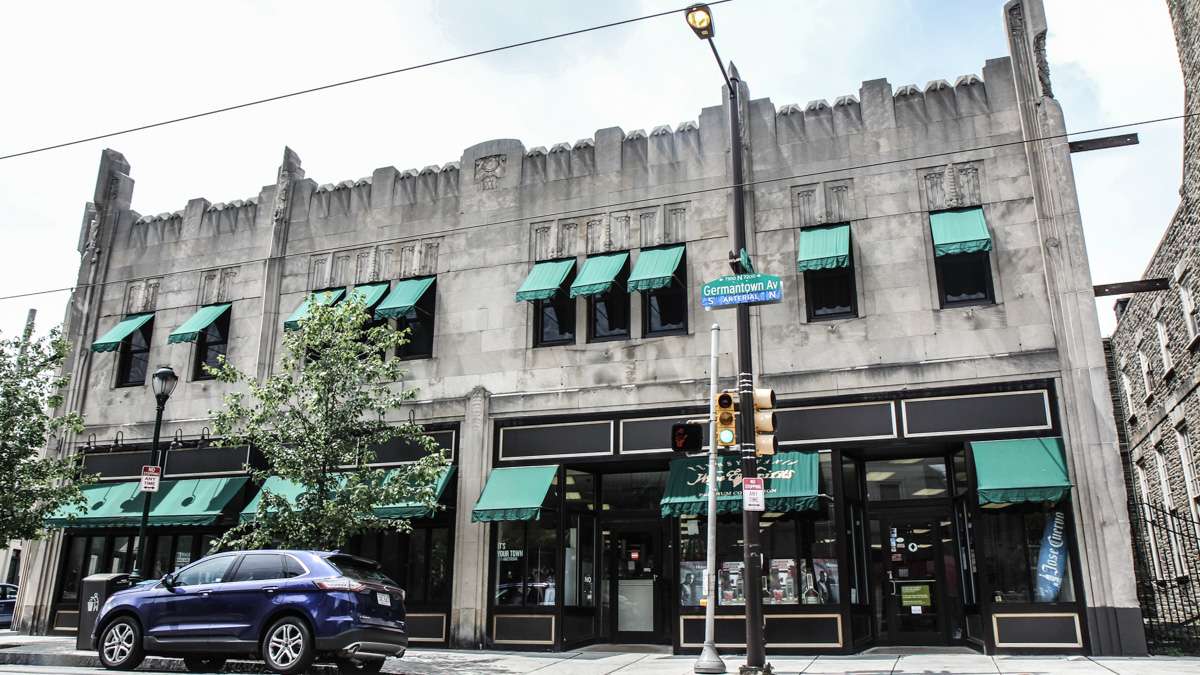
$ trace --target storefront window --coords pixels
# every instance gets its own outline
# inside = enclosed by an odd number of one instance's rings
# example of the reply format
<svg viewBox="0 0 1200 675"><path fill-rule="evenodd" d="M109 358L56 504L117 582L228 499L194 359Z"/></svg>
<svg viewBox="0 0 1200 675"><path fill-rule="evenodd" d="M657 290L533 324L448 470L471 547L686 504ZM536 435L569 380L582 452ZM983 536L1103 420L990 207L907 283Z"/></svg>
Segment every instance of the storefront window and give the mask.
<svg viewBox="0 0 1200 675"><path fill-rule="evenodd" d="M979 515L978 525L987 544L986 553L981 558L986 587L991 589L993 603L1041 603L1074 601L1073 579L1070 570L1069 549L1069 506L1064 504L1056 507L1011 506L1001 509L988 509Z"/></svg>
<svg viewBox="0 0 1200 675"><path fill-rule="evenodd" d="M968 490L968 473L966 455L965 451L961 450L952 456L953 475L955 491L955 495L960 495L965 494Z"/></svg>
<svg viewBox="0 0 1200 675"><path fill-rule="evenodd" d="M581 506L590 510L594 510L595 492L595 479L592 474L571 470L566 470L564 498L568 506Z"/></svg>
<svg viewBox="0 0 1200 675"><path fill-rule="evenodd" d="M946 498L948 486L945 461L940 458L908 458L865 462L867 494L869 501L876 501L939 498Z"/></svg>
<svg viewBox="0 0 1200 675"><path fill-rule="evenodd" d="M569 516L569 526L567 530L567 543L564 554L564 605L574 607L595 607L595 550L595 517L589 514L576 513ZM571 488L568 475L568 495Z"/></svg>
<svg viewBox="0 0 1200 675"><path fill-rule="evenodd" d="M557 590L557 525L553 516L544 516L539 521L503 522L497 523L495 604L499 606L555 606Z"/></svg>
<svg viewBox="0 0 1200 675"><path fill-rule="evenodd" d="M618 474L607 474L602 477L602 509L606 511L611 510L642 510L658 512L665 489L668 475L666 471Z"/></svg>
<svg viewBox="0 0 1200 675"><path fill-rule="evenodd" d="M62 581L61 600L66 601L73 601L78 599L79 584L82 574L85 547L87 542L87 537L71 537L67 555L65 559Z"/></svg>

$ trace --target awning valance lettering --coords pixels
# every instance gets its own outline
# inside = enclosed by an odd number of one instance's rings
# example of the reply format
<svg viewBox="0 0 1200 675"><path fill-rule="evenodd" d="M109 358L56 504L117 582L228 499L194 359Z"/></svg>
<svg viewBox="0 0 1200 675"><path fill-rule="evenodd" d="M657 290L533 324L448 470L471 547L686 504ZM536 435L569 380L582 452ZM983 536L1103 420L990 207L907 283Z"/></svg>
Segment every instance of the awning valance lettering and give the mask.
<svg viewBox="0 0 1200 675"><path fill-rule="evenodd" d="M616 278L624 267L629 257L628 252L620 252L606 255L592 256L586 259L578 275L570 287L570 298L604 293L610 290Z"/></svg>
<svg viewBox="0 0 1200 675"><path fill-rule="evenodd" d="M667 247L642 250L639 254L627 284L629 292L656 290L670 285L682 259L685 249L684 245L676 245Z"/></svg>
<svg viewBox="0 0 1200 675"><path fill-rule="evenodd" d="M129 315L92 344L92 351L97 352L110 352L118 350L122 341L153 318L153 313Z"/></svg>
<svg viewBox="0 0 1200 675"><path fill-rule="evenodd" d="M758 477L763 477L767 511L783 512L814 510L819 507L819 453L791 451L758 458ZM707 512L708 457L677 458L671 462L665 496L661 501L661 516L701 515ZM725 456L719 459L717 506L717 513L740 513L742 508L742 488L741 457Z"/></svg>
<svg viewBox="0 0 1200 675"><path fill-rule="evenodd" d="M418 304L424 295L432 285L434 281L433 277L417 279L406 279L399 282L391 291L383 302L379 304L375 311L375 318L380 319L402 317Z"/></svg>
<svg viewBox="0 0 1200 675"><path fill-rule="evenodd" d="M989 251L992 247L992 242L981 207L936 212L929 215L934 245L935 256L940 256Z"/></svg>
<svg viewBox="0 0 1200 675"><path fill-rule="evenodd" d="M158 492L152 494L148 525L155 526L212 525L247 482L247 476L231 476L227 477L163 480ZM47 525L57 527L135 527L139 525L144 501L137 481L114 483L96 483L82 487L86 505L80 509L63 508L47 520ZM73 512L75 519L69 519Z"/></svg>
<svg viewBox="0 0 1200 675"><path fill-rule="evenodd" d="M297 330L301 321L308 316L313 305L332 305L337 303L345 296L346 288L339 288L309 294L284 323L285 330Z"/></svg>
<svg viewBox="0 0 1200 675"><path fill-rule="evenodd" d="M231 308L232 303L226 303L202 307L186 321L168 336L168 343L196 342L200 333L207 329L210 325L216 321Z"/></svg>
<svg viewBox="0 0 1200 675"><path fill-rule="evenodd" d="M974 459L979 505L1022 503L1056 503L1068 494L1072 486L1069 477L1061 437L974 441L970 443Z"/></svg>
<svg viewBox="0 0 1200 675"><path fill-rule="evenodd" d="M801 273L809 271L844 268L849 266L850 252L850 226L847 222L830 226L807 228L801 230L798 250L797 271Z"/></svg>
<svg viewBox="0 0 1200 675"><path fill-rule="evenodd" d="M574 258L561 260L537 262L516 293L516 301L532 301L549 299L557 293L563 282L574 267L575 262Z"/></svg>
<svg viewBox="0 0 1200 675"><path fill-rule="evenodd" d="M535 520L540 517L543 503L557 475L558 465L545 466L505 467L493 469L472 512L472 522L489 522Z"/></svg>

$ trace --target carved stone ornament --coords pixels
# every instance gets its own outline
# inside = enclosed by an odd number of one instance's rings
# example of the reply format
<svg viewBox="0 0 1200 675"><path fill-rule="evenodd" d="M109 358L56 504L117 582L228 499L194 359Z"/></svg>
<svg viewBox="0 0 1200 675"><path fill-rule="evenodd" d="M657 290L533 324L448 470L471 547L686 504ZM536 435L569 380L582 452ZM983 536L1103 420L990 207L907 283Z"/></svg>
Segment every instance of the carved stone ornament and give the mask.
<svg viewBox="0 0 1200 675"><path fill-rule="evenodd" d="M497 187L500 179L504 177L506 168L507 156L502 154L478 158L475 162L475 180L482 190L491 190Z"/></svg>
<svg viewBox="0 0 1200 675"><path fill-rule="evenodd" d="M1035 36L1033 45L1038 78L1043 97L1053 98L1054 96L1052 91L1049 68L1046 52L1046 30Z"/></svg>
<svg viewBox="0 0 1200 675"><path fill-rule="evenodd" d="M99 241L100 227L98 218L94 214L88 222L87 237L84 254L86 256L90 256L90 262L93 263L97 262L98 256L100 251L99 246Z"/></svg>

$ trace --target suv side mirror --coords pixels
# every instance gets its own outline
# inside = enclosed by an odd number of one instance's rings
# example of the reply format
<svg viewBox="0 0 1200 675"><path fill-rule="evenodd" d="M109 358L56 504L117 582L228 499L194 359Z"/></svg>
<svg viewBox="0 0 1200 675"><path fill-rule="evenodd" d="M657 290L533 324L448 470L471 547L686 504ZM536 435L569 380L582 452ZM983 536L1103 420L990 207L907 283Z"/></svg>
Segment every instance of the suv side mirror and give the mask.
<svg viewBox="0 0 1200 675"><path fill-rule="evenodd" d="M171 590L175 587L175 581L172 575L168 573L169 574L164 574L160 581L161 583L166 589Z"/></svg>

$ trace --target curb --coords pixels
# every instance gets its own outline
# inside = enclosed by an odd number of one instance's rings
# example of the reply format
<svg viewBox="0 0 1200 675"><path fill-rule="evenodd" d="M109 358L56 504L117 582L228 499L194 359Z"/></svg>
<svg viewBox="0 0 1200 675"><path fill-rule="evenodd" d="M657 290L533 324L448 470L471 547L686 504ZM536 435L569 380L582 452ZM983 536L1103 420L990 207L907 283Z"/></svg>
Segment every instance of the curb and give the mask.
<svg viewBox="0 0 1200 675"><path fill-rule="evenodd" d="M97 656L82 652L53 653L37 652L17 652L0 650L0 665L12 665L87 668L103 668ZM147 656L137 670L148 670L172 672L187 672L181 658ZM230 659L219 672L228 673L269 673L264 664L257 661ZM337 667L327 664L314 664L307 672L313 674L337 674Z"/></svg>

